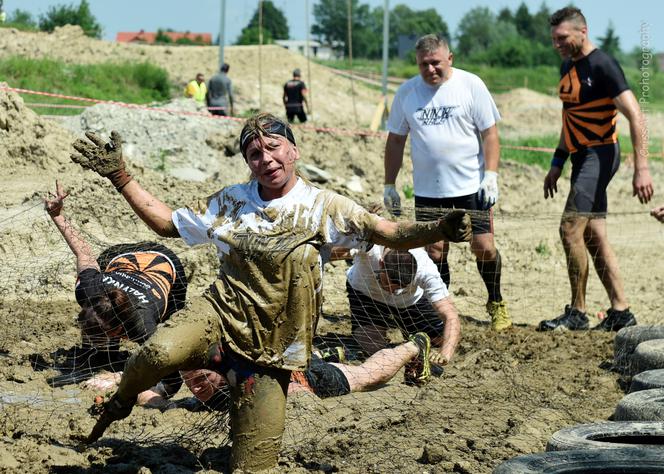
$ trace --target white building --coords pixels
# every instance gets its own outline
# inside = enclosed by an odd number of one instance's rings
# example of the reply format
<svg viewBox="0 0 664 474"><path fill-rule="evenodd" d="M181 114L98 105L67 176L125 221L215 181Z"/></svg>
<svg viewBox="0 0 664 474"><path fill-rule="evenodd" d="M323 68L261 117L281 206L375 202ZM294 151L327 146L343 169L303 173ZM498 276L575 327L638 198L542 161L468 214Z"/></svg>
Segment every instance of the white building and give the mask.
<svg viewBox="0 0 664 474"><path fill-rule="evenodd" d="M333 50L331 46L327 45L323 45L317 41L311 40L308 42L309 48L308 55L307 52L307 41L303 40L276 40L274 43L289 50L297 52L305 56L309 56L324 60L335 59L343 59L343 49Z"/></svg>

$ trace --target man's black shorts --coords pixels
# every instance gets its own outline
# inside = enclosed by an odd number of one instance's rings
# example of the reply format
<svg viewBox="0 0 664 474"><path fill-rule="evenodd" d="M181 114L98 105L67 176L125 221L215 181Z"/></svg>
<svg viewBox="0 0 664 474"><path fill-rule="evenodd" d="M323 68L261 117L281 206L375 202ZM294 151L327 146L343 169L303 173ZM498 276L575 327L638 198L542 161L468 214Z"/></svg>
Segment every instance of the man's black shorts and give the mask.
<svg viewBox="0 0 664 474"><path fill-rule="evenodd" d="M478 192L470 195L448 198L432 198L415 196L415 206L416 220L421 221L426 221L435 220L446 215L453 209L463 209L468 211L471 218L471 225L473 235L493 233L493 214L492 209L484 210L480 201Z"/></svg>
<svg viewBox="0 0 664 474"><path fill-rule="evenodd" d="M294 121L295 116L297 116L300 122L303 123L307 121L307 116L302 106L297 106L293 107L291 106L287 106L286 111L288 122L291 123Z"/></svg>
<svg viewBox="0 0 664 474"><path fill-rule="evenodd" d="M354 332L359 326L370 327L393 328L399 329L404 337L417 332L426 332L432 339L441 336L443 332L443 322L426 298L422 298L414 305L402 309L379 302L356 290L347 282L346 285L351 313L352 328Z"/></svg>
<svg viewBox="0 0 664 474"><path fill-rule="evenodd" d="M309 368L304 372L304 376L314 393L321 398L331 397L344 395L350 393L350 386L346 377L342 371L334 365L324 361L313 353Z"/></svg>
<svg viewBox="0 0 664 474"><path fill-rule="evenodd" d="M565 207L565 213L589 213L605 215L608 209L607 196L607 186L619 168L620 160L620 152L619 143L593 147L581 150L571 155L572 169L570 192Z"/></svg>

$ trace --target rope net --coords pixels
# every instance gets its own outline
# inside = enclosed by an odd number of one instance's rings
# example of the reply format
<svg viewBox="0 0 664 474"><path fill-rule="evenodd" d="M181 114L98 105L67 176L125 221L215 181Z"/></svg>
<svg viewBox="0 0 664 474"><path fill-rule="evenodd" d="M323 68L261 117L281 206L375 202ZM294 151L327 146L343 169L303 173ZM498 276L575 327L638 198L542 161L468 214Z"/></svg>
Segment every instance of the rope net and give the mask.
<svg viewBox="0 0 664 474"><path fill-rule="evenodd" d="M532 324L558 314L568 297L565 258L557 238L558 217L551 215L511 215L502 213L494 217L497 245L503 257L502 288L518 330L499 335L489 331L486 310L486 290L468 244L451 244L449 255L451 282L448 292L461 317L463 338L450 366L432 370L431 380L423 386L405 382L409 363L416 361L421 349L408 339L416 332L442 333L440 318L431 317L430 303L423 294L416 305L387 314L384 304L369 299L381 277L380 271L367 272L354 279L355 298L345 288L349 263L341 259L326 265L323 312L315 339L316 357L323 360L324 372L292 375L281 461L283 465L347 469L408 469L416 463L433 464L448 462L481 467L490 456L508 457L524 451L519 441L530 425L516 414L515 406L522 406L538 420L544 418L560 424L591 419L592 411L578 413L578 404L591 401L584 392L604 383L596 367L581 367L569 357L569 350L587 357L608 358L609 335L584 333L570 335L534 333ZM126 360L140 343L91 330L82 335L78 304L73 292L76 284L75 258L45 213L38 198L3 214L0 227L3 236L0 322L5 331L0 347L2 376L0 425L7 435L42 437L71 446L89 430L94 420L86 411L97 396L106 396L113 391ZM130 417L111 426L104 436L138 446L181 446L200 456L203 450L213 448L227 454L229 442L229 394L224 385L210 380L216 396L204 401L194 396L192 378L201 374L181 373L184 384L165 378L152 390L164 399L135 408ZM643 223L643 215L633 213L610 214L607 225L624 275L643 275L646 254L662 247L661 229ZM127 241L144 243L116 245L101 237L108 229L92 233L78 222L71 223L99 256L100 269L107 269L118 256L145 250L146 230L130 219L122 232ZM635 314L646 322L657 319L649 295L638 292L644 281L625 280ZM371 321L361 321L366 334L384 336L383 349L372 356L353 334L353 314L371 315ZM541 370L552 369L545 359L551 357L563 368L578 372L571 381L533 380ZM176 241L163 242L186 267L200 261L200 249L187 249ZM188 288L190 297L215 278L214 256L209 266L193 265L199 280ZM591 278L588 294L589 307L600 307L605 298L601 285ZM388 276L391 281L411 271L402 266ZM362 390L347 394L338 387L345 380L348 386ZM662 279L656 267L648 269L654 280ZM403 218L412 218L415 210L405 207ZM123 325L122 334L132 334L132 328ZM463 430L457 427L466 418Z"/></svg>

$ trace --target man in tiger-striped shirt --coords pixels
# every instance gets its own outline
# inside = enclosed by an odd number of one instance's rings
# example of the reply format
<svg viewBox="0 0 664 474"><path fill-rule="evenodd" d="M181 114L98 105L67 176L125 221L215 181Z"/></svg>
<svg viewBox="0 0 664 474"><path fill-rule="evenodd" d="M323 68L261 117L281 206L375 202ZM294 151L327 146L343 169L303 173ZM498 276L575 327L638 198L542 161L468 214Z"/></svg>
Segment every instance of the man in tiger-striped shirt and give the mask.
<svg viewBox="0 0 664 474"><path fill-rule="evenodd" d="M591 256L599 277L608 294L611 306L605 319L592 329L612 331L636 324L636 319L629 309L619 271L616 257L608 241L606 228L607 198L606 188L619 167L620 152L616 127L617 111L623 113L630 123L630 134L634 152L633 196L638 196L641 203L649 202L653 194L653 186L647 162L647 147L644 118L634 94L630 91L621 68L615 59L598 49L588 38L588 30L585 18L578 8L566 7L555 12L550 19L553 44L563 58L559 88L559 96L563 103L562 128L559 144L544 182L544 197L553 197L566 159L571 155L572 168L571 185L560 226L560 233L566 254L571 288L571 303L565 307L564 313L555 319L541 321L538 329L542 331L557 329L585 330L590 324L586 313L586 287L589 269L588 252Z"/></svg>

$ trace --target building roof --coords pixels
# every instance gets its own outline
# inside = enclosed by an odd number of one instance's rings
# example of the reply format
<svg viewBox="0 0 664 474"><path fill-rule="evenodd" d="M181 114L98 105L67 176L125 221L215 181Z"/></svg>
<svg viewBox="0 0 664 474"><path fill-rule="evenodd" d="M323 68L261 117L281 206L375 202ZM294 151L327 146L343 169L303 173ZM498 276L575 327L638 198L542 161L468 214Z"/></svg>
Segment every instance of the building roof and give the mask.
<svg viewBox="0 0 664 474"><path fill-rule="evenodd" d="M138 32L118 32L116 35L116 41L126 43L135 42L150 43L154 43L156 38L157 33L153 32L146 32L142 30ZM187 38L193 41L199 41L208 44L212 44L212 37L211 33L181 32L175 32L165 31L162 33L167 36L174 42L182 38Z"/></svg>

